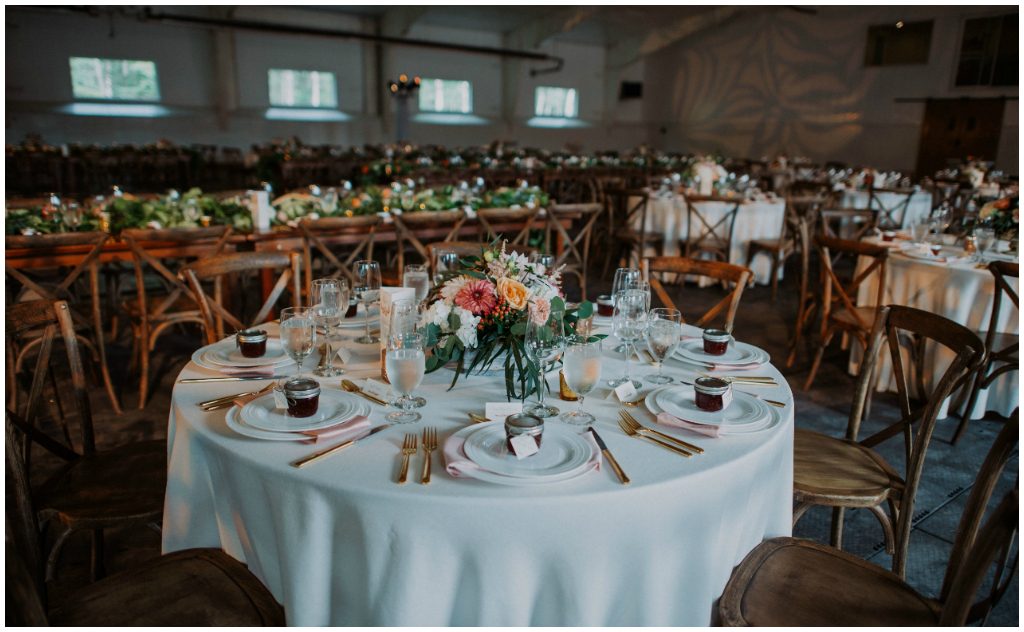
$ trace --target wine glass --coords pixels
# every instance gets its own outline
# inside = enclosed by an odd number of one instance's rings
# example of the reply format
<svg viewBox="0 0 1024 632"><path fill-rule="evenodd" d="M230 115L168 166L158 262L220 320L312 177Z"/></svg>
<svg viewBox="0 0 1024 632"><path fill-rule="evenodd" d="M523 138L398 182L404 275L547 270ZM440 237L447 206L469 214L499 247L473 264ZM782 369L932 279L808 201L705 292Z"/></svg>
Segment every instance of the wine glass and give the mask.
<svg viewBox="0 0 1024 632"><path fill-rule="evenodd" d="M79 204L73 200L62 205L61 208L62 217L65 224L71 231L75 231L81 223L82 217L82 210Z"/></svg>
<svg viewBox="0 0 1024 632"><path fill-rule="evenodd" d="M413 288L415 292L416 302L416 306L421 306L429 293L430 285L430 278L426 266L422 264L409 264L404 267L402 281L404 287Z"/></svg>
<svg viewBox="0 0 1024 632"><path fill-rule="evenodd" d="M931 229L929 222L925 220L921 220L911 225L911 232L913 239L916 244L925 244L927 236Z"/></svg>
<svg viewBox="0 0 1024 632"><path fill-rule="evenodd" d="M283 348L296 363L296 377L301 377L303 360L311 354L315 346L316 330L314 317L310 307L303 306L301 307L289 307L281 310L280 319L280 335Z"/></svg>
<svg viewBox="0 0 1024 632"><path fill-rule="evenodd" d="M655 308L648 313L646 335L648 350L657 362L657 373L646 377L647 381L657 384L663 384L671 382L672 378L663 374L663 365L665 360L673 354L680 341L680 325L682 318L679 310L667 308Z"/></svg>
<svg viewBox="0 0 1024 632"><path fill-rule="evenodd" d="M379 342L379 338L370 334L370 306L378 300L381 286L381 277L379 263L372 260L359 260L354 263L356 281L354 289L360 301L364 303L365 313L365 334L355 339L355 343L370 344Z"/></svg>
<svg viewBox="0 0 1024 632"><path fill-rule="evenodd" d="M524 340L524 349L529 361L538 367L537 394L537 402L533 403L526 411L538 417L544 418L556 416L559 412L558 408L545 404L545 394L548 388L546 377L546 368L560 356L565 347L564 315L562 311L553 311L545 321L539 322L534 319L534 308L531 304Z"/></svg>
<svg viewBox="0 0 1024 632"><path fill-rule="evenodd" d="M620 293L615 298L615 308L612 324L613 335L623 342L626 349L624 372L622 377L607 381L608 386L615 387L626 382L631 382L635 388L640 388L643 384L631 378L631 361L635 344L644 338L644 318L646 313L647 299L642 290L628 289Z"/></svg>
<svg viewBox="0 0 1024 632"><path fill-rule="evenodd" d="M615 273L611 293L611 297L613 306L617 295L634 283L641 281L641 270L633 268L618 268ZM618 353L624 353L626 348L624 344L620 344L613 350Z"/></svg>
<svg viewBox="0 0 1024 632"><path fill-rule="evenodd" d="M425 371L425 356L423 348L424 338L420 333L398 333L389 337L386 355L386 368L389 380L393 388L401 395L395 403L401 410L387 414L386 419L393 423L411 423L421 420L420 413L412 411L413 403L412 392L421 384Z"/></svg>
<svg viewBox="0 0 1024 632"><path fill-rule="evenodd" d="M594 416L583 411L584 396L593 390L599 381L601 374L602 351L600 338L590 341L576 337L566 345L563 356L563 370L567 386L578 395L578 405L576 410L563 413L559 418L566 423L587 427L595 421Z"/></svg>
<svg viewBox="0 0 1024 632"><path fill-rule="evenodd" d="M552 254L548 254L535 252L530 254L529 259L530 263L537 263L542 266L545 274L551 271L555 263L556 257Z"/></svg>
<svg viewBox="0 0 1024 632"><path fill-rule="evenodd" d="M437 286L445 281L458 270L459 254L451 250L439 250L436 255L436 265L434 282Z"/></svg>
<svg viewBox="0 0 1024 632"><path fill-rule="evenodd" d="M994 229L987 227L975 227L974 232L975 241L977 248L978 261L984 261L986 253L995 244L995 233Z"/></svg>
<svg viewBox="0 0 1024 632"><path fill-rule="evenodd" d="M348 306L349 296L349 289L347 281L342 279L322 278L313 281L310 290L310 296L313 303L312 312L317 325L323 328L325 336L325 347L324 360L314 373L322 377L332 377L342 375L345 370L333 367L334 354L331 345L331 338L334 328L340 325Z"/></svg>

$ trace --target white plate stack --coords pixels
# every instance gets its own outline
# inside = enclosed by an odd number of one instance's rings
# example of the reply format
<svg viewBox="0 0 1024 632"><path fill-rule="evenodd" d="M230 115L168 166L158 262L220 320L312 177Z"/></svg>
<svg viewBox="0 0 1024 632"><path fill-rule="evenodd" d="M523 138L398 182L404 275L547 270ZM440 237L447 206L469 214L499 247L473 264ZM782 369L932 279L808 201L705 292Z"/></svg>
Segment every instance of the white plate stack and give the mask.
<svg viewBox="0 0 1024 632"><path fill-rule="evenodd" d="M685 386L668 386L651 391L646 397L645 404L650 412L656 416L664 412L691 423L718 427L718 433L722 435L738 435L762 431L777 426L781 421L781 415L773 408L755 396L739 391L733 391L733 401L722 411L710 412L697 408L693 387Z"/></svg>
<svg viewBox="0 0 1024 632"><path fill-rule="evenodd" d="M593 446L581 435L568 428L552 425L545 425L540 452L520 460L507 450L504 424L493 422L470 426L457 432L453 437L465 440L462 449L466 458L477 467L468 467L461 470L467 475L483 481L506 485L523 486L553 483L574 479L590 471L594 452Z"/></svg>
<svg viewBox="0 0 1024 632"><path fill-rule="evenodd" d="M303 418L289 417L284 410L276 409L273 394L269 393L248 403L240 409L236 406L229 409L226 416L226 421L229 428L242 435L252 438L275 441L296 441L309 440L311 436L301 433L311 431L325 431L370 414L370 407L363 401L348 393L324 388L321 392L317 414Z"/></svg>

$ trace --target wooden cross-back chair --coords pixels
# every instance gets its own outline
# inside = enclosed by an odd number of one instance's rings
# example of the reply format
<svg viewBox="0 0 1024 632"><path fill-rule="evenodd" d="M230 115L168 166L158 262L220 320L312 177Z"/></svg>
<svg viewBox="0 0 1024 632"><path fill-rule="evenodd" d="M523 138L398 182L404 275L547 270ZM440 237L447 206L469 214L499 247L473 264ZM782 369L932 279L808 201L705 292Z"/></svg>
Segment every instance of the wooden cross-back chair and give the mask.
<svg viewBox="0 0 1024 632"><path fill-rule="evenodd" d="M807 253L810 244L806 242L812 224L826 198L817 195L798 197L787 194L780 232L780 237L776 239L755 239L748 242L746 266L749 268L755 256L762 252L771 257L771 293L770 300L774 304L777 295L778 273L788 258L798 250L802 253ZM806 269L802 267L803 276L806 276ZM804 284L803 278L800 284Z"/></svg>
<svg viewBox="0 0 1024 632"><path fill-rule="evenodd" d="M597 203L581 203L579 204L552 204L548 210L545 244L548 252L556 250L555 246L560 246L561 250L555 261L555 267L563 266L563 275L571 274L577 278L581 289L581 300L587 298L587 276L589 267L590 249L594 228L601 216L602 206ZM567 222L574 226L567 230L563 224Z"/></svg>
<svg viewBox="0 0 1024 632"><path fill-rule="evenodd" d="M7 408L8 419L16 425L20 433L17 449L26 470L31 466L33 445L40 447L65 464L34 491L32 509L43 524L52 523L58 531L46 561L46 577L52 580L63 544L74 531L92 531L91 576L95 579L103 574L103 529L111 526L154 522L162 514L166 474L166 445L164 441L147 441L124 445L106 451L97 451L89 393L84 377L79 349L69 308L66 302L41 300L8 306L6 313L6 336L8 344L27 333L42 329L38 356L27 397L17 411ZM52 398L60 402L54 419L42 417L40 409L48 377L54 389ZM58 388L50 373L50 368L65 366L71 382L70 392L64 387ZM53 349L58 340L64 344L66 358L59 361L53 357ZM67 412L77 415L79 430L77 442L74 438ZM18 389L17 381L9 381L9 388ZM51 425L59 426L56 433L49 431Z"/></svg>
<svg viewBox="0 0 1024 632"><path fill-rule="evenodd" d="M134 335L133 363L138 361L140 368L138 409L144 409L149 389L150 354L153 350L159 337L172 326L188 323L204 324L203 317L191 291L175 270L170 269L171 259L157 256L152 252L167 249L182 254L185 260L218 255L222 253L232 232L229 226L197 228L145 229L126 229L120 234L132 253L135 276L136 301L126 301L124 308L129 316ZM146 277L147 270L155 273L162 287L160 292L155 294L147 290Z"/></svg>
<svg viewBox="0 0 1024 632"><path fill-rule="evenodd" d="M818 194L810 197L794 198L792 203L798 217L794 228L794 239L800 255L800 269L797 316L795 320L786 366L791 367L795 361L801 341L808 324L812 322L814 313L817 307L817 298L811 288L810 267L814 247L812 237L818 224L821 220L821 214L828 199L827 195Z"/></svg>
<svg viewBox="0 0 1024 632"><path fill-rule="evenodd" d="M479 240L484 243L488 243L498 240L503 240L512 245L524 245L528 243L534 224L543 208L537 206L533 208L524 207L516 209L510 208L480 208L476 213Z"/></svg>
<svg viewBox="0 0 1024 632"><path fill-rule="evenodd" d="M340 278L343 274L350 284L355 284L355 276L352 268L355 261L362 259L373 259L373 250L376 231L383 220L379 215L321 218L315 220L305 219L298 224L303 240L303 265L305 277L304 288L310 288L317 261L322 265L317 273L318 278ZM361 240L333 250L327 243L333 239L363 235ZM319 256L314 261L314 253Z"/></svg>
<svg viewBox="0 0 1024 632"><path fill-rule="evenodd" d="M543 187L554 205L598 203L599 197L596 181L584 172L553 171L544 173Z"/></svg>
<svg viewBox="0 0 1024 632"><path fill-rule="evenodd" d="M84 246L89 248L58 282L35 278L27 271L6 263L6 276L20 285L23 292L34 294L33 298L68 301L72 306L75 302L75 284L84 273L88 272L91 315L87 315L78 309L71 309L76 326L89 330L89 337L80 336L79 340L88 348L99 366L102 380L112 407L119 415L122 410L110 376L104 339L98 264L97 260L110 237L106 232L94 231L29 236L10 235L5 238L5 245L8 251L15 249L37 249L41 251L64 247ZM19 371L26 354L38 344L38 340L26 340L23 346L18 347L16 364ZM8 284L8 304L19 299Z"/></svg>
<svg viewBox="0 0 1024 632"><path fill-rule="evenodd" d="M905 571L907 550L912 522L914 501L937 418L946 398L964 386L983 360L984 347L978 336L965 327L935 314L910 307L891 305L878 309L859 375L845 437L840 439L804 429L796 430L794 453L794 525L812 505L833 507L832 545L841 549L844 509L849 508L867 508L877 517L883 528L887 551L893 554L893 571L902 577ZM859 439L860 429L865 418L875 383L874 374L884 346L888 349L896 382L900 420L864 439ZM954 360L937 381L930 393L926 391L923 378L923 350L927 344L938 344L955 354ZM901 433L904 440L905 475L901 476L872 447ZM914 375L908 369L905 354L912 360ZM889 514L881 507L888 504Z"/></svg>
<svg viewBox="0 0 1024 632"><path fill-rule="evenodd" d="M884 302L889 250L883 246L854 241L838 239L819 235L815 240L821 264L821 330L815 357L803 389L808 390L813 383L825 351L836 333L850 334L857 339L863 349L868 347L868 338L878 310ZM866 305L857 305L857 296L860 285L876 276L877 288L873 303ZM841 265L853 270L848 278L841 278L843 271L836 268ZM866 265L861 265L859 259L866 261ZM801 327L803 323L798 322L796 327Z"/></svg>
<svg viewBox="0 0 1024 632"><path fill-rule="evenodd" d="M830 237L848 239L854 241L858 241L877 226L878 211L872 209L838 208L829 208L821 210L818 234Z"/></svg>
<svg viewBox="0 0 1024 632"><path fill-rule="evenodd" d="M876 226L883 230L899 230L903 228L906 215L911 199L916 190L912 189L902 189L870 188L869 193L869 204L868 208L877 212ZM887 205L879 194L890 194L896 197L895 201Z"/></svg>
<svg viewBox="0 0 1024 632"><path fill-rule="evenodd" d="M1016 484L1002 499L983 524L985 510L1010 458L1016 453L1019 431L1019 419L1014 419L999 432L980 469L961 516L938 598L927 597L906 583L900 575L845 552L814 542L790 537L772 538L756 546L734 570L717 607L724 626L763 626L780 627L811 626L964 626L970 623L986 623L988 616L1012 584L1018 568L1018 558L1009 559L1019 527L1019 491ZM988 575L992 575L987 593L981 590Z"/></svg>
<svg viewBox="0 0 1024 632"><path fill-rule="evenodd" d="M232 331L242 330L266 321L285 290L291 288L291 306L301 305L301 255L297 253L273 252L244 252L225 254L194 262L182 269L181 274L187 281L199 305L203 318L206 344L213 344L225 337L225 323L232 327ZM275 284L254 316L243 321L244 315L232 313L226 306L224 285L225 277L232 275L236 277L249 273L261 272L267 270L278 271L278 276ZM213 296L203 288L203 282L213 280ZM255 282L258 288L259 276Z"/></svg>
<svg viewBox="0 0 1024 632"><path fill-rule="evenodd" d="M613 263L629 266L635 261L638 265L640 260L646 255L645 249L649 247L655 248L661 254L665 236L649 232L648 217L649 193L641 189L609 189L604 192L607 221L612 228L607 239L609 257L605 261L602 277L606 277L609 269Z"/></svg>
<svg viewBox="0 0 1024 632"><path fill-rule="evenodd" d="M692 324L699 327L707 326L717 317L724 312L722 329L732 332L736 315L743 292L752 278L752 273L748 268L723 262L692 259L670 256L644 258L642 262L642 276L650 283L651 289L665 306L671 308L676 307L660 281L657 273L669 273L677 275L692 275L710 278L726 284L734 284L730 292Z"/></svg>
<svg viewBox="0 0 1024 632"><path fill-rule="evenodd" d="M397 270L400 274L404 270L406 250L409 246L418 254L422 262L428 261L427 244L432 243L457 240L460 231L466 220L466 214L461 208L444 211L420 211L409 213L394 214L392 217L397 235Z"/></svg>
<svg viewBox="0 0 1024 632"><path fill-rule="evenodd" d="M703 254L710 254L713 259L729 263L735 222L742 200L729 200L696 196L688 196L684 193L680 195L686 207L687 217L687 234L680 244L685 257L696 258ZM703 201L714 201L723 202L732 206L721 217L713 221L696 206Z"/></svg>
<svg viewBox="0 0 1024 632"><path fill-rule="evenodd" d="M1019 318L1019 298L1018 289L1011 284L1009 279L1019 279L1019 264L1005 261L992 261L987 268L993 276L995 288L992 311L987 329L984 333L986 354L985 360L972 382L967 402L952 440L955 445L965 431L981 390L989 387L997 379L1008 372L1019 371L1019 334L998 332L1004 297L1010 300Z"/></svg>
<svg viewBox="0 0 1024 632"><path fill-rule="evenodd" d="M933 214L940 209L945 208L954 209L954 212L963 209L974 192L970 184L965 181L953 180L936 180L931 188L932 198L932 203L929 215Z"/></svg>

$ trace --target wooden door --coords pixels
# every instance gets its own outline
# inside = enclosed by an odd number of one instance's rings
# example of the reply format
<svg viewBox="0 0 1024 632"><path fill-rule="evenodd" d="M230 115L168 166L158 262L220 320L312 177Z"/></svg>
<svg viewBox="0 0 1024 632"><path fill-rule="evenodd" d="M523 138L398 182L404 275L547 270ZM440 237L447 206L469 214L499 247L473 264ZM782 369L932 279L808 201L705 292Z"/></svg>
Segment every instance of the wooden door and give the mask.
<svg viewBox="0 0 1024 632"><path fill-rule="evenodd" d="M964 98L960 99L931 99L927 101L921 132L916 172L918 177L933 176L936 171L947 167L949 162L959 163L969 156L988 161L995 161L1003 119L1004 99L1000 98L983 99Z"/></svg>

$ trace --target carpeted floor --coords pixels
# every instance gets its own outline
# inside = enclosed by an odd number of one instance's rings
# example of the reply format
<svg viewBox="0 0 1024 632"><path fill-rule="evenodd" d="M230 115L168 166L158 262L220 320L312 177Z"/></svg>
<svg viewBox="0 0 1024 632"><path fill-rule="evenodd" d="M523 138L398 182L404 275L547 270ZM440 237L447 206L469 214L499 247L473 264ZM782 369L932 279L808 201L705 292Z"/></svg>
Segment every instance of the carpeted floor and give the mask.
<svg viewBox="0 0 1024 632"><path fill-rule="evenodd" d="M923 481L917 499L907 575L908 582L924 594L935 596L941 586L956 528L977 470L1003 422L993 415L971 423L962 441L955 447L948 444L956 423L952 418L940 422L928 454ZM165 438L172 380L199 342L199 333L182 331L164 338L154 359L156 385L144 410L137 410L137 377L129 367L130 342L125 331L110 347L111 365L127 411L121 417L113 414L101 388L93 390L96 431L100 447L153 438ZM799 390L810 366L809 347L801 351L793 368L783 369L796 395L796 425L841 437L844 433L855 380L846 371L846 353L833 344L810 393ZM744 293L735 330L736 337L767 349L780 369L785 362L796 301L795 270L789 269L774 306L769 300L769 288L757 286ZM161 554L159 533L146 528L111 530L107 539L107 567L112 573ZM882 545L882 531L875 517L866 511L847 512L843 548L887 568L891 562ZM88 538L84 533L68 541L56 579L49 588L51 605L58 605L65 596L87 582ZM685 316L700 314L722 296L717 288L696 289L693 285L669 289ZM795 529L794 535L827 543L831 513L819 507L808 512ZM875 398L870 419L865 424L862 437L898 418L894 395L882 393ZM989 625L1015 626L1019 623L1017 579L989 619ZM901 439L895 437L877 448L900 472L903 464ZM1018 480L1018 458L1015 454L997 489L996 500ZM591 280L591 297L607 290L609 283ZM46 468L41 462L33 476L41 476Z"/></svg>

